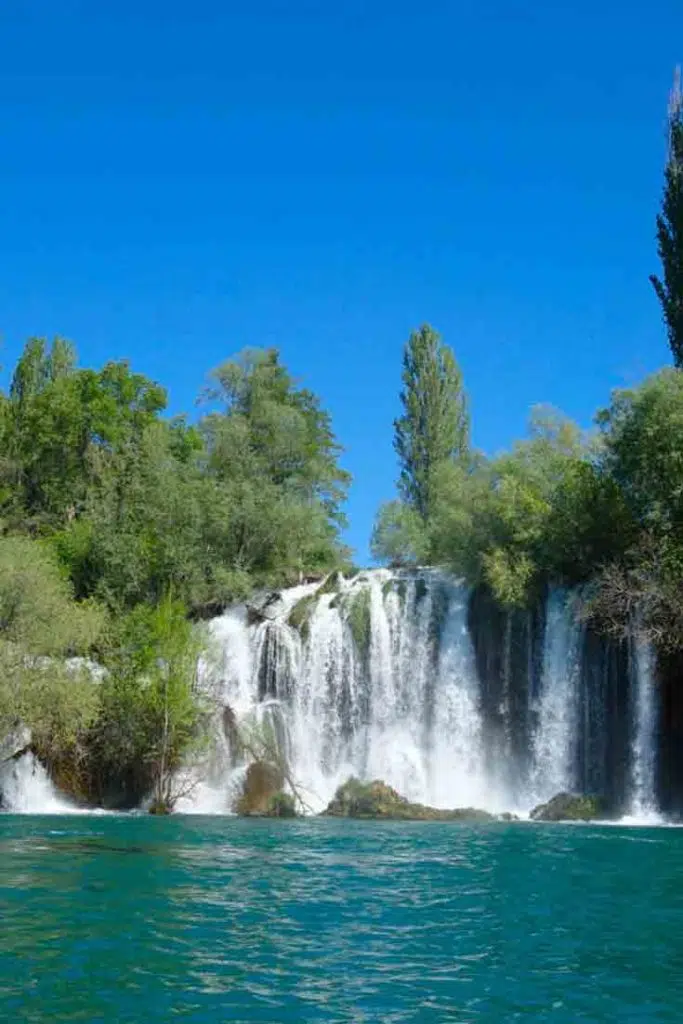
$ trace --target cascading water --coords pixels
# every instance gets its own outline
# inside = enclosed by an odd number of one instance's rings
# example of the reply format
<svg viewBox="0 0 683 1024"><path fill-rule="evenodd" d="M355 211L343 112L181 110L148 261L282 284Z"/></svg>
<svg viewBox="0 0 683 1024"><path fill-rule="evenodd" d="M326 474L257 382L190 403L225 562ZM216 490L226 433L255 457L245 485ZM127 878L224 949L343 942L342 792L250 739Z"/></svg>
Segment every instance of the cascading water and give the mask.
<svg viewBox="0 0 683 1024"><path fill-rule="evenodd" d="M314 585L283 593L274 614L251 626L246 609L232 610L214 622L211 629L219 652L206 678L220 677L221 699L240 724L249 718L266 698L278 706L289 768L303 802L310 810L321 810L349 775L382 779L410 799L442 807L470 805L501 807L505 801L488 780L483 748L479 690L467 621L467 590L436 570L402 574L376 569L316 594ZM221 740L218 755L194 803L194 810L226 810L229 803L229 780L242 770Z"/></svg>
<svg viewBox="0 0 683 1024"><path fill-rule="evenodd" d="M639 625L636 621L631 638L631 736L631 767L629 816L638 819L654 819L658 817L655 790L655 756L656 746L657 692L654 669L654 654L651 646L640 634Z"/></svg>
<svg viewBox="0 0 683 1024"><path fill-rule="evenodd" d="M473 601L465 586L443 572L425 569L409 572L376 570L290 589L250 605L230 609L210 624L210 639L199 674L216 709L214 742L205 763L188 767L178 783L190 793L175 805L180 812L226 813L235 808L249 765L257 759L285 766L284 777L305 811L321 811L348 776L383 780L410 800L444 808L471 806L497 811L513 808L523 812L565 790L600 793L614 806L623 806L625 792L633 818L651 821L654 813L657 694L653 679L653 654L634 628L627 673L625 649L607 645L584 627L577 612L581 594L557 589L549 594L544 612L504 613L490 601ZM76 810L59 796L40 763L29 753L0 764L0 808L19 812L60 813Z"/></svg>
<svg viewBox="0 0 683 1024"><path fill-rule="evenodd" d="M536 703L536 722L532 740L532 750L529 786L529 804L540 803L560 792L574 789L576 779L575 764L578 726L583 628L577 616L577 594L554 588L549 594L546 609L541 687Z"/></svg>
<svg viewBox="0 0 683 1024"><path fill-rule="evenodd" d="M0 805L2 809L13 813L58 814L76 812L76 808L60 797L43 766L32 753L28 752L15 759L0 764Z"/></svg>

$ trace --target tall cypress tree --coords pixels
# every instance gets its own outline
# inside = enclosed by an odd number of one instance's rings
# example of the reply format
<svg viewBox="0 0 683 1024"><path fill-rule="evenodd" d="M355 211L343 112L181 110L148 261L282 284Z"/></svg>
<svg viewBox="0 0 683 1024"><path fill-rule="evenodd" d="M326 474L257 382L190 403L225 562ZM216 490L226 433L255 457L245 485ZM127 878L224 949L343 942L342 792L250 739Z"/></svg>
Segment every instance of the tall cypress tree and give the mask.
<svg viewBox="0 0 683 1024"><path fill-rule="evenodd" d="M669 342L675 365L679 369L683 368L683 97L681 91L681 75L677 68L668 111L668 157L665 172L665 185L661 211L657 218L658 251L662 266L663 280L652 274L651 280L661 304Z"/></svg>
<svg viewBox="0 0 683 1024"><path fill-rule="evenodd" d="M424 325L411 334L404 349L401 400L404 414L395 421L394 446L399 458L401 469L399 489L404 501L426 521L429 517L434 497L434 472L441 462L463 457L469 449L469 418L461 373L452 351L429 325Z"/></svg>

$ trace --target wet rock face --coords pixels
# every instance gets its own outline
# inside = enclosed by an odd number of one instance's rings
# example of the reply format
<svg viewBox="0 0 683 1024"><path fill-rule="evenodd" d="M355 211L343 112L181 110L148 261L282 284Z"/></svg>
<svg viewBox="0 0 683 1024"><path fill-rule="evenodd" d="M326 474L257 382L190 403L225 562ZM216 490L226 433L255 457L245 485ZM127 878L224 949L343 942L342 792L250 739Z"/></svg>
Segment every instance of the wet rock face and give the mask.
<svg viewBox="0 0 683 1024"><path fill-rule="evenodd" d="M32 742L32 734L30 729L22 722L18 722L11 731L0 738L0 764L10 760L24 753L30 746Z"/></svg>
<svg viewBox="0 0 683 1024"><path fill-rule="evenodd" d="M495 816L485 811L474 808L462 808L450 810L443 810L420 804L411 803L391 787L379 780L364 782L351 777L337 791L334 798L323 813L325 816L383 820L429 820L452 821L495 821Z"/></svg>
<svg viewBox="0 0 683 1024"><path fill-rule="evenodd" d="M270 592L252 597L247 607L247 616L249 625L254 625L264 621L272 621L278 618L284 613L285 607L285 602L280 592Z"/></svg>
<svg viewBox="0 0 683 1024"><path fill-rule="evenodd" d="M546 803L539 805L531 811L530 818L535 821L555 822L564 821L589 821L598 819L601 815L602 809L600 800L596 797L569 793L559 793Z"/></svg>

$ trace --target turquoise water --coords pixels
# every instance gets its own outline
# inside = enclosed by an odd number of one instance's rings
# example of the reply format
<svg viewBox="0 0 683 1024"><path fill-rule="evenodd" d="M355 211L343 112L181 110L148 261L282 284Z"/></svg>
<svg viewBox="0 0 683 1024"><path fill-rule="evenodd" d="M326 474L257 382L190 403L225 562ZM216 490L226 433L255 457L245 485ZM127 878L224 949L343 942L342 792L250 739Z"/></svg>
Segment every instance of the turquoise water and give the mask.
<svg viewBox="0 0 683 1024"><path fill-rule="evenodd" d="M385 824L323 821L253 822L216 818L0 817L0 1020L40 1022L297 1022L596 1021L683 1021L683 830L525 825Z"/></svg>

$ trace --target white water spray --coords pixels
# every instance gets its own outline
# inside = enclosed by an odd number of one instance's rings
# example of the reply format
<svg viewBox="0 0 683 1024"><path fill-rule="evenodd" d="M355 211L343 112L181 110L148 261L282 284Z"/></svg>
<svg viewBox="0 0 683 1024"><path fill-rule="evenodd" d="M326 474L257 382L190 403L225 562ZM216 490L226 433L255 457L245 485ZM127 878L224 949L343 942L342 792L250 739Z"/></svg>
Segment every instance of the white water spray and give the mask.
<svg viewBox="0 0 683 1024"><path fill-rule="evenodd" d="M3 809L12 813L51 814L78 813L78 809L59 795L43 766L33 754L29 752L13 760L0 764L0 793Z"/></svg>
<svg viewBox="0 0 683 1024"><path fill-rule="evenodd" d="M658 816L655 792L655 751L657 704L657 691L654 668L654 653L651 646L641 635L636 622L631 645L631 683L632 703L631 726L632 733L631 756L631 787L629 817L638 820L657 820Z"/></svg>
<svg viewBox="0 0 683 1024"><path fill-rule="evenodd" d="M583 630L577 615L577 595L556 588L550 592L547 602L543 652L541 691L536 703L536 726L533 734L529 794L529 804L540 803L563 791L571 791L575 784L575 754L579 712L579 692Z"/></svg>
<svg viewBox="0 0 683 1024"><path fill-rule="evenodd" d="M349 775L382 779L409 799L441 807L470 805L499 808L504 803L489 783L483 750L479 689L467 621L467 590L435 570L408 574L377 570L363 574L311 599L315 586L285 593L275 616L257 625L250 625L245 610L231 611L214 622L211 629L218 648L221 699L242 723L264 698L264 679L270 688L268 696L280 709L291 772L309 810L323 810L338 787ZM222 765L214 764L213 775L194 800L194 810L227 810L230 780L241 768L224 755ZM302 629L288 623L289 615L302 598L311 602Z"/></svg>

